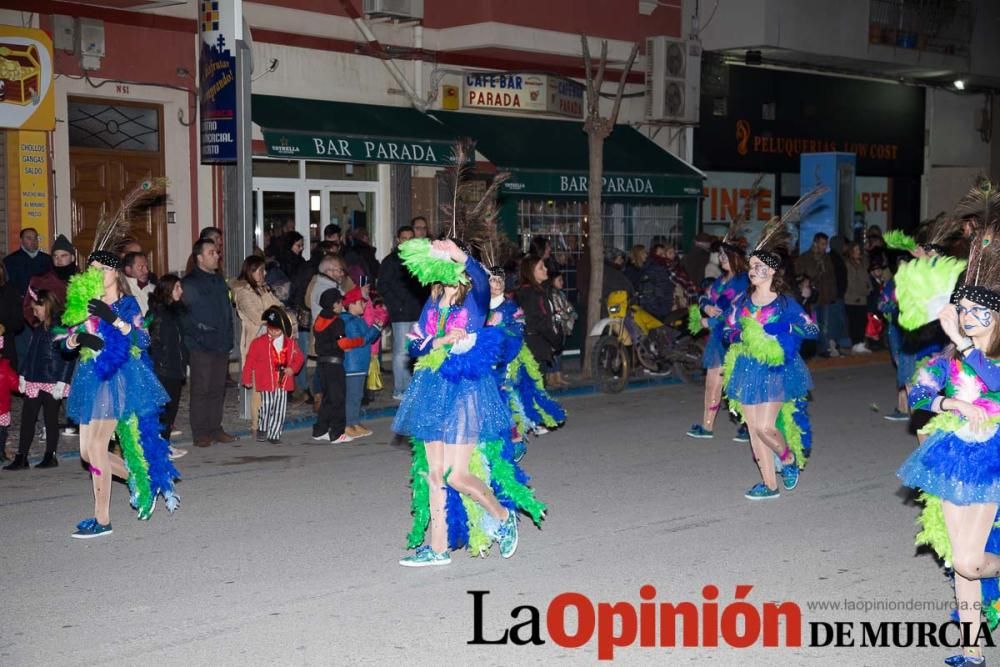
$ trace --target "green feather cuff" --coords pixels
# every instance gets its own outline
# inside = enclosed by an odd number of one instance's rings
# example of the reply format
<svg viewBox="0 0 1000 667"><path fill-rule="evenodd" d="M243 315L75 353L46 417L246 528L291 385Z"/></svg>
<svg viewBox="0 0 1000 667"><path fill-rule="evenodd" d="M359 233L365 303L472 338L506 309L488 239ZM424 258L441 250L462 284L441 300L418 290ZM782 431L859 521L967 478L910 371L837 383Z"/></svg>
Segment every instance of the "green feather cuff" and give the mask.
<svg viewBox="0 0 1000 667"><path fill-rule="evenodd" d="M688 326L689 332L693 335L697 335L704 328L702 324L702 317L699 305L693 304L689 306L688 315Z"/></svg>
<svg viewBox="0 0 1000 667"><path fill-rule="evenodd" d="M913 251L916 247L916 242L914 238L899 230L893 230L886 233L883 238L887 247L891 249L906 251Z"/></svg>
<svg viewBox="0 0 1000 667"><path fill-rule="evenodd" d="M449 285L466 284L470 281L464 272L464 266L450 260L437 257L432 254L431 241L425 238L409 240L399 246L399 254L402 261L409 271L423 284L441 283Z"/></svg>

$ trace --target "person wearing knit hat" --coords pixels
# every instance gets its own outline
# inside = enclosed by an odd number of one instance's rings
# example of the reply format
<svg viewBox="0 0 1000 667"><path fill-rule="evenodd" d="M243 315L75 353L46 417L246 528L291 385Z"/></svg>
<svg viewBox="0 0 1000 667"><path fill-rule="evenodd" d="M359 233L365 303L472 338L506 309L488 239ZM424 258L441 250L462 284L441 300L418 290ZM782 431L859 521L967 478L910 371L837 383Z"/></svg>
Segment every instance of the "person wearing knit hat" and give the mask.
<svg viewBox="0 0 1000 667"><path fill-rule="evenodd" d="M344 295L343 302L344 311L340 317L343 321L346 337L353 339L362 339L365 344L345 351L344 366L346 381L345 415L347 424L345 432L353 438L365 437L373 433L361 424L360 409L371 360L371 350L370 345L380 338L384 322L376 319L371 326L363 318L367 300L361 287L354 287Z"/></svg>
<svg viewBox="0 0 1000 667"><path fill-rule="evenodd" d="M22 309L26 324L30 327L36 326L37 322L32 309L33 300L32 293L37 294L44 290L53 294L64 304L67 286L70 279L79 272L76 260L77 251L64 234L59 234L52 246L52 268L44 273L32 277L29 282L28 290L24 295L22 301Z"/></svg>
<svg viewBox="0 0 1000 667"><path fill-rule="evenodd" d="M265 332L253 340L248 349L242 373L242 384L260 393L261 401L258 417L257 441L267 440L270 444L279 444L283 429L289 391L294 391L294 377L305 363L305 356L292 334L292 323L282 307L272 306L263 311L262 321L266 326Z"/></svg>

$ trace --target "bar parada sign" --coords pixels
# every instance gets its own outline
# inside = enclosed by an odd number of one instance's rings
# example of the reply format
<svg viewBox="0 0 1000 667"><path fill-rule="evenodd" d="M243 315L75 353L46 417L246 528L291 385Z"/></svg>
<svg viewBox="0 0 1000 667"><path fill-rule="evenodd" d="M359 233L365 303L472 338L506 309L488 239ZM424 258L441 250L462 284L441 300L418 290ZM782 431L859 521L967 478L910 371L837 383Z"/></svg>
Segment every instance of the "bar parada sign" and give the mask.
<svg viewBox="0 0 1000 667"><path fill-rule="evenodd" d="M452 144L444 142L398 139L381 137L358 137L342 135L312 135L278 132L263 130L268 155L279 157L306 159L314 158L343 161L444 165L453 164Z"/></svg>
<svg viewBox="0 0 1000 667"><path fill-rule="evenodd" d="M610 177L602 177L602 192L608 194L656 194L650 177L640 176L612 176ZM587 193L589 189L589 176L580 176L562 175L559 180L561 193Z"/></svg>
<svg viewBox="0 0 1000 667"><path fill-rule="evenodd" d="M615 198L673 198L700 197L702 192L702 179L694 175L638 174L612 174L602 177L602 195ZM565 196L577 199L586 198L588 194L589 178L586 173L574 173L525 170L513 170L511 178L501 186L503 191L511 194L524 195Z"/></svg>

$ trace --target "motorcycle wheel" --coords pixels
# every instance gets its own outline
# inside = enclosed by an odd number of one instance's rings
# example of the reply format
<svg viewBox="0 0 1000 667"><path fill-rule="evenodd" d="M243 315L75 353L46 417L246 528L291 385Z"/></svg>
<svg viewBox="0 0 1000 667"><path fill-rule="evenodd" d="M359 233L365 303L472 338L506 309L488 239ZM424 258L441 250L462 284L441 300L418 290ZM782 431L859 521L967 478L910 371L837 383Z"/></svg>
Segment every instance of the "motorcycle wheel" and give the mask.
<svg viewBox="0 0 1000 667"><path fill-rule="evenodd" d="M618 393L624 390L627 384L631 365L629 352L623 344L614 336L605 335L600 338L594 347L591 371L595 382L601 391L607 393Z"/></svg>
<svg viewBox="0 0 1000 667"><path fill-rule="evenodd" d="M686 383L690 382L693 376L701 370L703 351L703 346L698 340L688 337L677 342L678 348L673 364L674 375Z"/></svg>

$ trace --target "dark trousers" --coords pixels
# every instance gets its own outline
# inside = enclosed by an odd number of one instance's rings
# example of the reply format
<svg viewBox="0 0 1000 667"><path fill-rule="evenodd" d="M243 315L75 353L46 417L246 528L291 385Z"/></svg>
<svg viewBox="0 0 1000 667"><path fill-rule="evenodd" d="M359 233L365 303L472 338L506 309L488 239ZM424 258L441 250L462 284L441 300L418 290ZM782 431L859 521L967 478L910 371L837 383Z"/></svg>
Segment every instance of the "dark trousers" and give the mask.
<svg viewBox="0 0 1000 667"><path fill-rule="evenodd" d="M40 392L36 398L25 397L23 404L20 431L20 437L18 454L24 456L28 455L35 433L35 426L39 411L43 410L46 432L46 454L55 454L59 439L59 413L60 401L54 398L47 392Z"/></svg>
<svg viewBox="0 0 1000 667"><path fill-rule="evenodd" d="M169 401L161 414L160 420L163 427L162 433L164 438L169 442L170 440L170 432L179 409L179 404L182 388L184 381L182 378L171 378L157 375L158 379L166 391L169 397Z"/></svg>
<svg viewBox="0 0 1000 667"><path fill-rule="evenodd" d="M343 364L322 362L316 366L322 388L322 398L318 415L313 428L313 436L321 436L327 432L333 441L344 433L346 424L345 401L345 395L346 379Z"/></svg>
<svg viewBox="0 0 1000 667"><path fill-rule="evenodd" d="M846 305L846 310L849 336L852 344L863 343L865 339L865 333L867 322L867 307L864 305Z"/></svg>
<svg viewBox="0 0 1000 667"><path fill-rule="evenodd" d="M190 418L193 438L200 439L211 438L221 432L229 358L227 353L196 351L191 351L189 360L190 370Z"/></svg>

